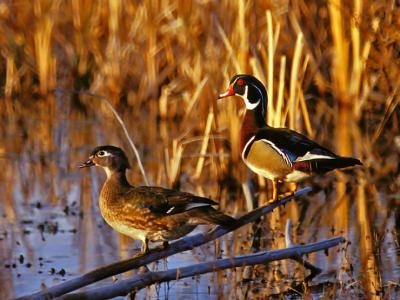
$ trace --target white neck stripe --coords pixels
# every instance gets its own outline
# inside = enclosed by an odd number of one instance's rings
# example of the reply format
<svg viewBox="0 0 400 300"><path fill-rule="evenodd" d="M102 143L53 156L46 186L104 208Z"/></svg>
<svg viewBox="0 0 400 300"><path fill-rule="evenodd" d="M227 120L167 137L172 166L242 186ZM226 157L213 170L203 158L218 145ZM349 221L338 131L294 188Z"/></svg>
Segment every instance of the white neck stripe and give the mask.
<svg viewBox="0 0 400 300"><path fill-rule="evenodd" d="M255 103L251 103L248 98L248 85L246 85L245 88L245 92L243 96L242 97L244 100L246 105L246 109L251 110L255 109L259 104L261 100L261 98Z"/></svg>

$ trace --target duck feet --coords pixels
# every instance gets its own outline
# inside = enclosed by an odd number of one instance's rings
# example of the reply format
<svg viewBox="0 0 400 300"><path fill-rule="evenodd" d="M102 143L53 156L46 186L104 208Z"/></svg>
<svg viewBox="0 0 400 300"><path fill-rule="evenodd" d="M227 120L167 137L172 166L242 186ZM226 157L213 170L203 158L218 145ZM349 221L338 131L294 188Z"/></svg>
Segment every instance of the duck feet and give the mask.
<svg viewBox="0 0 400 300"><path fill-rule="evenodd" d="M141 253L139 254L148 254L150 250L149 247L149 239L145 238L142 242L143 243L142 246Z"/></svg>
<svg viewBox="0 0 400 300"><path fill-rule="evenodd" d="M278 195L277 181L273 181L273 198L268 200L265 203L264 201L264 205L273 204L271 203L277 202L282 198L293 196L295 196L297 189L297 183L292 184L294 185L292 191L281 194Z"/></svg>

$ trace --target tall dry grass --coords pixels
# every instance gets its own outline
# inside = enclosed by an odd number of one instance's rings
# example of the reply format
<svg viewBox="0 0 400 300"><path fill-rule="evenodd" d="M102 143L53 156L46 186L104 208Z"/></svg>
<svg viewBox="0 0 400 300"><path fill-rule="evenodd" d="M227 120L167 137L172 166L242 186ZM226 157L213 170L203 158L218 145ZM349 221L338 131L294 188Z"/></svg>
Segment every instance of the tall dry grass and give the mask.
<svg viewBox="0 0 400 300"><path fill-rule="evenodd" d="M215 102L217 95L227 87L230 78L236 73L252 73L266 84L269 96L267 120L270 125L288 127L302 132L340 154L358 157L366 164L356 177L338 174L335 201L325 223L336 227L337 231L347 233L352 204L356 201L362 240L380 229L364 225L371 223L376 215L386 213L376 204L379 190L388 195L398 192L398 153L393 152L393 138L399 135L400 41L400 9L395 0L319 1L194 1L172 0L130 1L84 1L20 0L0 2L0 69L1 95L0 112L2 119L0 149L2 153L22 153L24 149L34 149L38 153L59 151L61 146L54 137L53 129L61 112L65 112L64 104L71 107L67 117L77 122L94 119L105 128L118 127L105 103L86 97L64 97L59 104L54 97L53 88L85 90L106 96L121 114L132 134L138 142L151 183L171 186L190 185L198 194L210 195L210 179L218 179L220 186L214 186L213 195L221 188L223 194L241 195L241 184L249 175L241 161L238 146L238 135L243 107L240 101ZM104 134L96 135L85 130L74 133L69 139L71 150L78 151L81 147L104 141L116 141L120 144L127 145L122 134L104 128ZM291 217L299 215L299 206L288 207ZM365 252L366 261L365 268L371 268L371 257ZM144 182L136 172L132 172L133 181ZM39 123L29 123L28 118L44 120ZM273 227L280 222L278 212L274 220ZM268 184L260 178L257 186ZM355 189L362 182L363 191ZM222 200L229 210L229 201ZM364 284L372 288L372 282Z"/></svg>

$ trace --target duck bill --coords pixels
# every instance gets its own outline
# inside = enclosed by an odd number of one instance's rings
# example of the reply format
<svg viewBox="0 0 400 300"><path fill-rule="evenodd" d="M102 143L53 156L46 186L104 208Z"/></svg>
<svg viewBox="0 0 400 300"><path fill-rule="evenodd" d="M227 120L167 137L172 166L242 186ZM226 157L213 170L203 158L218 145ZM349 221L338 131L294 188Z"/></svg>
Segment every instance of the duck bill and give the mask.
<svg viewBox="0 0 400 300"><path fill-rule="evenodd" d="M95 165L91 158L90 158L84 162L80 165L77 167L82 168L90 167Z"/></svg>
<svg viewBox="0 0 400 300"><path fill-rule="evenodd" d="M231 84L227 90L223 93L218 96L218 99L222 99L227 97L235 95L235 92L233 90L233 84Z"/></svg>

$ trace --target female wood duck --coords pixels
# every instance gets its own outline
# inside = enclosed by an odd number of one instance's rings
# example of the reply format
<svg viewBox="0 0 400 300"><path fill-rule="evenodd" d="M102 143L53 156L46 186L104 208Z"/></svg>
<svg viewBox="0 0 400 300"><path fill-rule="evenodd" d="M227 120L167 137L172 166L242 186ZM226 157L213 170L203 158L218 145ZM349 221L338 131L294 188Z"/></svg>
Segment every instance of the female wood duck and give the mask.
<svg viewBox="0 0 400 300"><path fill-rule="evenodd" d="M264 85L257 79L250 75L236 75L230 80L230 85L226 92L219 95L218 99L236 95L241 97L244 101L246 106L246 110L244 118L242 122L240 133L240 149L242 158L246 165L254 172L273 181L273 201L277 201L278 197L277 182L295 182L295 187L293 193L297 190L297 182L316 174L322 174L337 168L343 168L355 165L363 165L358 159L347 157L342 157L337 155L304 136L292 130L285 128L275 128L271 127L266 124L266 114L267 94Z"/></svg>
<svg viewBox="0 0 400 300"><path fill-rule="evenodd" d="M100 210L104 219L112 228L121 233L143 242L143 252L147 253L149 249L148 245L149 241L162 241L166 248L168 241L180 238L193 230L199 224L216 224L226 227L233 225L237 220L213 208L217 203L207 198L199 197L188 193L176 191L160 187L141 186L137 187L131 186L126 179L125 170L131 167L125 154L120 148L112 146L101 146L94 149L87 160L79 167L101 166L108 176L101 190L99 202Z"/></svg>

